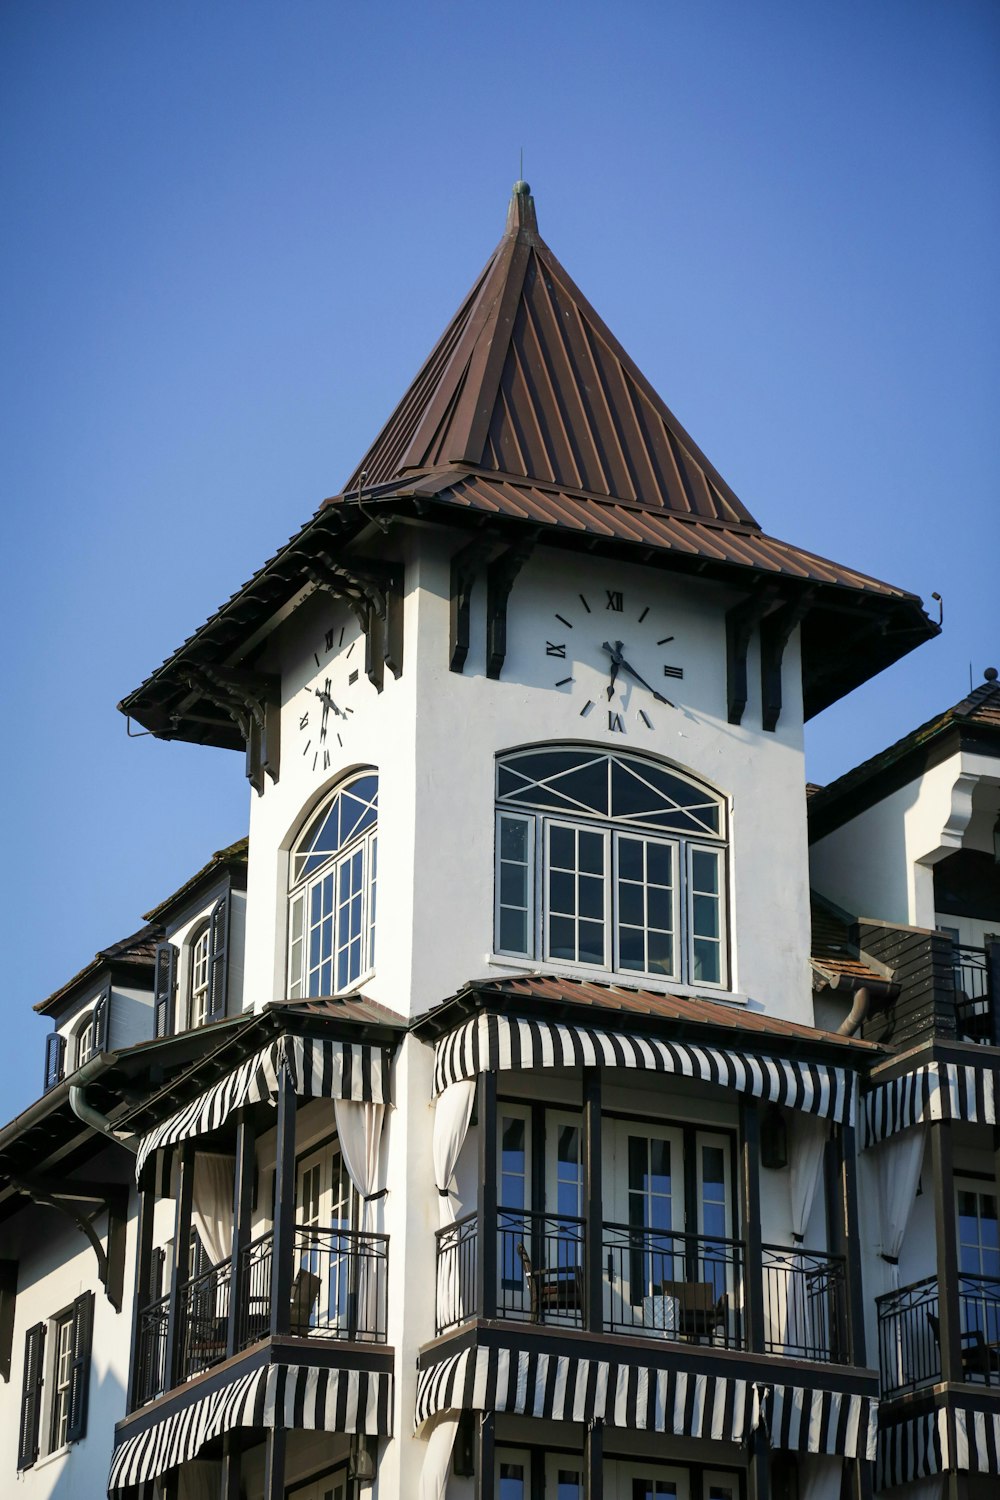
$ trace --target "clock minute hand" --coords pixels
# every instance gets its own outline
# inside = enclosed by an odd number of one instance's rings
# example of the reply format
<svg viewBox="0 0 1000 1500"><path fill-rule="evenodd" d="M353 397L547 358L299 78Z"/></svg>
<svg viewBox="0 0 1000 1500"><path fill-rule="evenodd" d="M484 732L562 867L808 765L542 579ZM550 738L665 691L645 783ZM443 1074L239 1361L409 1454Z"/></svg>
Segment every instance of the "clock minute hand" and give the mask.
<svg viewBox="0 0 1000 1500"><path fill-rule="evenodd" d="M645 680L622 656L620 662L622 670L629 674L636 682L650 692L655 700L667 706L675 706L667 698L649 685Z"/></svg>

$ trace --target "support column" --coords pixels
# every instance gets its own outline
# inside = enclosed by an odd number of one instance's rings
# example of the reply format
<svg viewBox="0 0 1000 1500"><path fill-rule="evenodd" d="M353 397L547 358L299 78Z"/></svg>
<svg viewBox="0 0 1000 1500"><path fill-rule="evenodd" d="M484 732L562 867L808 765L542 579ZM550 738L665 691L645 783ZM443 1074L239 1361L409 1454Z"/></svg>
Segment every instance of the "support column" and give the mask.
<svg viewBox="0 0 1000 1500"><path fill-rule="evenodd" d="M180 1300L180 1289L189 1278L190 1244L193 1180L195 1160L194 1144L186 1141L179 1149L177 1168L177 1187L175 1203L174 1248L169 1294L166 1350L164 1364L166 1387L171 1389L180 1379L180 1357L184 1333Z"/></svg>
<svg viewBox="0 0 1000 1500"><path fill-rule="evenodd" d="M745 1313L747 1325L744 1331L747 1349L758 1354L764 1351L765 1329L762 1260L762 1238L760 1224L760 1177L759 1108L756 1101L742 1094L739 1099L738 1112L740 1181L742 1208L740 1229L744 1247L745 1262L742 1268Z"/></svg>
<svg viewBox="0 0 1000 1500"><path fill-rule="evenodd" d="M286 1065L283 1061L278 1075L275 1196L272 1244L270 1329L271 1337L288 1334L290 1326L290 1308L295 1221L295 1148L297 1103L292 1078ZM283 1466L285 1448L281 1447L281 1461Z"/></svg>
<svg viewBox="0 0 1000 1500"><path fill-rule="evenodd" d="M478 1075L477 1086L479 1195L477 1215L477 1295L476 1304L480 1318L489 1319L496 1317L498 1220L497 1209L497 1117L496 1074L484 1071Z"/></svg>
<svg viewBox="0 0 1000 1500"><path fill-rule="evenodd" d="M603 1422L598 1419L587 1425L584 1435L584 1500L603 1500L604 1491L603 1478L604 1463Z"/></svg>
<svg viewBox="0 0 1000 1500"><path fill-rule="evenodd" d="M603 1326L603 1289L602 1266L603 1232L602 1146L602 1081L600 1067L584 1067L583 1072L583 1157L585 1225L584 1230L585 1301L584 1312L584 1327L592 1332L599 1332Z"/></svg>
<svg viewBox="0 0 1000 1500"><path fill-rule="evenodd" d="M141 1335L141 1314L150 1301L150 1281L155 1204L156 1200L154 1163L146 1163L139 1189L135 1286L132 1310L130 1356L127 1395L127 1412L132 1412L141 1404L138 1387L142 1353L146 1344Z"/></svg>
<svg viewBox="0 0 1000 1500"><path fill-rule="evenodd" d="M929 1125L936 1233L940 1350L942 1379L946 1382L959 1382L963 1379L958 1298L958 1266L956 1208L953 1174L953 1145L951 1121L934 1121Z"/></svg>
<svg viewBox="0 0 1000 1500"><path fill-rule="evenodd" d="M873 1500L874 1489L873 1484L872 1464L867 1458L857 1458L847 1462L847 1475L850 1500Z"/></svg>
<svg viewBox="0 0 1000 1500"><path fill-rule="evenodd" d="M238 1430L225 1434L223 1441L224 1446L221 1471L220 1500L241 1500L242 1464L242 1433Z"/></svg>
<svg viewBox="0 0 1000 1500"><path fill-rule="evenodd" d="M770 1480L770 1460L769 1449L766 1437L758 1430L751 1435L747 1474L747 1500L770 1500L771 1489Z"/></svg>
<svg viewBox="0 0 1000 1500"><path fill-rule="evenodd" d="M475 1500L495 1500L495 1414L490 1411L476 1414L474 1466L475 1470L474 1491Z"/></svg>
<svg viewBox="0 0 1000 1500"><path fill-rule="evenodd" d="M847 1281L848 1319L851 1363L859 1367L867 1367L863 1284L862 1280L861 1237L858 1232L859 1218L857 1195L857 1159L855 1129L852 1125L843 1124L835 1132L837 1144L838 1207L841 1219Z"/></svg>
<svg viewBox="0 0 1000 1500"><path fill-rule="evenodd" d="M530 1479L529 1488L530 1500L545 1500L545 1452L537 1447L530 1449Z"/></svg>
<svg viewBox="0 0 1000 1500"><path fill-rule="evenodd" d="M233 1239L230 1274L230 1293L227 1335L227 1356L232 1357L240 1347L246 1330L248 1309L246 1305L247 1288L243 1283L244 1252L250 1241L255 1160L255 1132L250 1107L242 1107L237 1114L237 1144L234 1179Z"/></svg>
<svg viewBox="0 0 1000 1500"><path fill-rule="evenodd" d="M285 1463L287 1434L283 1426L267 1429L265 1445L263 1500L285 1500Z"/></svg>

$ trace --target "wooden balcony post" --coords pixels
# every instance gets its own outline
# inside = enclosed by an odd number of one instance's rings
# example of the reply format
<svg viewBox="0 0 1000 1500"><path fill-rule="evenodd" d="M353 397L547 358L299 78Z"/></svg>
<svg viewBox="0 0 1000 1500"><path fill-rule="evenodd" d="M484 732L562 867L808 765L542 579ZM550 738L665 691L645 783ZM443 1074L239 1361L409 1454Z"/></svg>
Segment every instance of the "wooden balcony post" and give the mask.
<svg viewBox="0 0 1000 1500"><path fill-rule="evenodd" d="M223 1457L221 1469L220 1500L241 1500L242 1472L242 1451L241 1432L237 1430L225 1434L223 1441Z"/></svg>
<svg viewBox="0 0 1000 1500"><path fill-rule="evenodd" d="M263 1500L285 1500L286 1429L280 1425L266 1430L265 1451Z"/></svg>
<svg viewBox="0 0 1000 1500"><path fill-rule="evenodd" d="M1000 941L994 939L986 945L986 988L988 1004L989 1037L991 1045L1000 1047Z"/></svg>
<svg viewBox="0 0 1000 1500"><path fill-rule="evenodd" d="M838 1194L842 1221L848 1307L848 1325L851 1361L856 1366L865 1367L867 1363L866 1348L864 1291L862 1276L861 1243L857 1194L857 1164L856 1135L854 1126L843 1123L836 1132L838 1151Z"/></svg>
<svg viewBox="0 0 1000 1500"><path fill-rule="evenodd" d="M858 1457L848 1462L848 1474L849 1494L852 1500L872 1500L873 1494L873 1485L872 1462L866 1458Z"/></svg>
<svg viewBox="0 0 1000 1500"><path fill-rule="evenodd" d="M742 1208L740 1229L743 1245L741 1270L747 1326L745 1330L746 1348L751 1352L764 1352L765 1332L762 1237L760 1223L760 1172L759 1109L757 1101L740 1094L738 1109L738 1122Z"/></svg>
<svg viewBox="0 0 1000 1500"><path fill-rule="evenodd" d="M178 1154L173 1257L169 1294L166 1351L164 1364L166 1389L172 1388L180 1377L180 1355L186 1329L182 1325L180 1301L180 1289L189 1277L191 1220L195 1149L193 1143L188 1141L181 1146Z"/></svg>
<svg viewBox="0 0 1000 1500"><path fill-rule="evenodd" d="M295 1225L296 1166L295 1159L297 1103L292 1077L283 1060L278 1074L275 1195L272 1241L270 1328L271 1337L288 1334L290 1326L290 1304L292 1287ZM283 1470L284 1450L282 1438L281 1461Z"/></svg>
<svg viewBox="0 0 1000 1500"><path fill-rule="evenodd" d="M963 1379L958 1294L958 1269L956 1204L953 1173L953 1141L950 1121L934 1121L929 1125L936 1230L939 1333L942 1381L959 1382Z"/></svg>
<svg viewBox="0 0 1000 1500"><path fill-rule="evenodd" d="M475 1414L474 1489L475 1500L494 1500L495 1492L495 1415L491 1410Z"/></svg>
<svg viewBox="0 0 1000 1500"><path fill-rule="evenodd" d="M751 1434L747 1473L747 1500L770 1500L771 1491L770 1478L770 1459L768 1443L765 1437L759 1430Z"/></svg>
<svg viewBox="0 0 1000 1500"><path fill-rule="evenodd" d="M479 1073L477 1086L479 1194L477 1214L477 1272L476 1305L480 1318L489 1319L496 1317L497 1281L498 1204L497 1193L497 1103L496 1074L489 1072Z"/></svg>
<svg viewBox="0 0 1000 1500"><path fill-rule="evenodd" d="M139 1404L139 1378L141 1363L141 1315L150 1300L150 1281L155 1202L155 1153L154 1160L146 1163L139 1186L135 1287L132 1311L131 1342L127 1394L127 1412L134 1411Z"/></svg>
<svg viewBox="0 0 1000 1500"><path fill-rule="evenodd" d="M230 1274L229 1311L227 1333L227 1356L232 1357L239 1349L246 1288L242 1286L242 1271L245 1251L250 1242L250 1237L255 1160L255 1133L252 1112L248 1106L238 1110L237 1145L234 1179L233 1235Z"/></svg>
<svg viewBox="0 0 1000 1500"><path fill-rule="evenodd" d="M584 1262L585 1270L584 1327L593 1333L602 1330L604 1317L602 1265L603 1226L602 1151L602 1080L600 1067L585 1067L583 1071L583 1168L585 1221L584 1230Z"/></svg>
<svg viewBox="0 0 1000 1500"><path fill-rule="evenodd" d="M598 1419L587 1424L584 1435L584 1500L603 1500L604 1491L603 1478L604 1465L603 1422Z"/></svg>

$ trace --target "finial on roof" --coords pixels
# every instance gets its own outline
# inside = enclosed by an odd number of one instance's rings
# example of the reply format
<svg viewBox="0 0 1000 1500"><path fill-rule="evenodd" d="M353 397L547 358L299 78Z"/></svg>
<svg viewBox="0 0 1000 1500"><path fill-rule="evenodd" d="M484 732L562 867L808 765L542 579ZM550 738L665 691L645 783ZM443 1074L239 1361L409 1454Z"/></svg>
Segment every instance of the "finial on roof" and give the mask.
<svg viewBox="0 0 1000 1500"><path fill-rule="evenodd" d="M514 183L507 218L507 234L516 234L521 230L537 235L537 222L531 189L527 181L520 179Z"/></svg>
<svg viewBox="0 0 1000 1500"><path fill-rule="evenodd" d="M991 666L985 669L984 676L985 681L992 683L996 682L998 678L998 672L996 668Z"/></svg>

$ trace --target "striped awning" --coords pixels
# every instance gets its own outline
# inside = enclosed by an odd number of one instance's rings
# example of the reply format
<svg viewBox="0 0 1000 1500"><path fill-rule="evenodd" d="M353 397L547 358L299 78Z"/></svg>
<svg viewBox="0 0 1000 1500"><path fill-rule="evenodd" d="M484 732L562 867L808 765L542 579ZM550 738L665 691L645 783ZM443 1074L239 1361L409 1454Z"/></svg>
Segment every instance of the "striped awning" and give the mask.
<svg viewBox="0 0 1000 1500"><path fill-rule="evenodd" d="M849 1457L874 1457L877 1403L870 1397L787 1386L757 1386L746 1380L572 1356L549 1355L512 1348L476 1348L453 1355L418 1373L416 1420L418 1426L439 1411L468 1409L500 1412L581 1423L603 1420L608 1426L744 1444L755 1427L766 1427L772 1446Z"/></svg>
<svg viewBox="0 0 1000 1500"><path fill-rule="evenodd" d="M137 1180L150 1154L155 1150L217 1130L241 1105L276 1101L278 1073L282 1063L288 1068L296 1095L382 1103L388 1102L388 1069L382 1048L332 1039L282 1035L144 1136L135 1160Z"/></svg>
<svg viewBox="0 0 1000 1500"><path fill-rule="evenodd" d="M1000 1414L953 1405L897 1422L879 1431L876 1488L884 1488L951 1471L1000 1475Z"/></svg>
<svg viewBox="0 0 1000 1500"><path fill-rule="evenodd" d="M114 1451L108 1483L109 1496L134 1485L140 1485L195 1457L212 1439L238 1428L283 1428L386 1435L391 1433L393 1377L390 1373L276 1364L262 1367L235 1380L131 1438L126 1438Z"/></svg>
<svg viewBox="0 0 1000 1500"><path fill-rule="evenodd" d="M863 1146L867 1147L903 1130L931 1121L953 1120L992 1125L997 1123L996 1101L1000 1093L1000 1083L992 1067L933 1062L874 1087L863 1099Z"/></svg>
<svg viewBox="0 0 1000 1500"><path fill-rule="evenodd" d="M479 1072L597 1065L681 1075L843 1123L854 1123L855 1073L845 1068L802 1060L780 1059L756 1053L724 1049L581 1025L523 1019L487 1011L476 1015L436 1042L434 1093L440 1093L451 1083L476 1076Z"/></svg>

